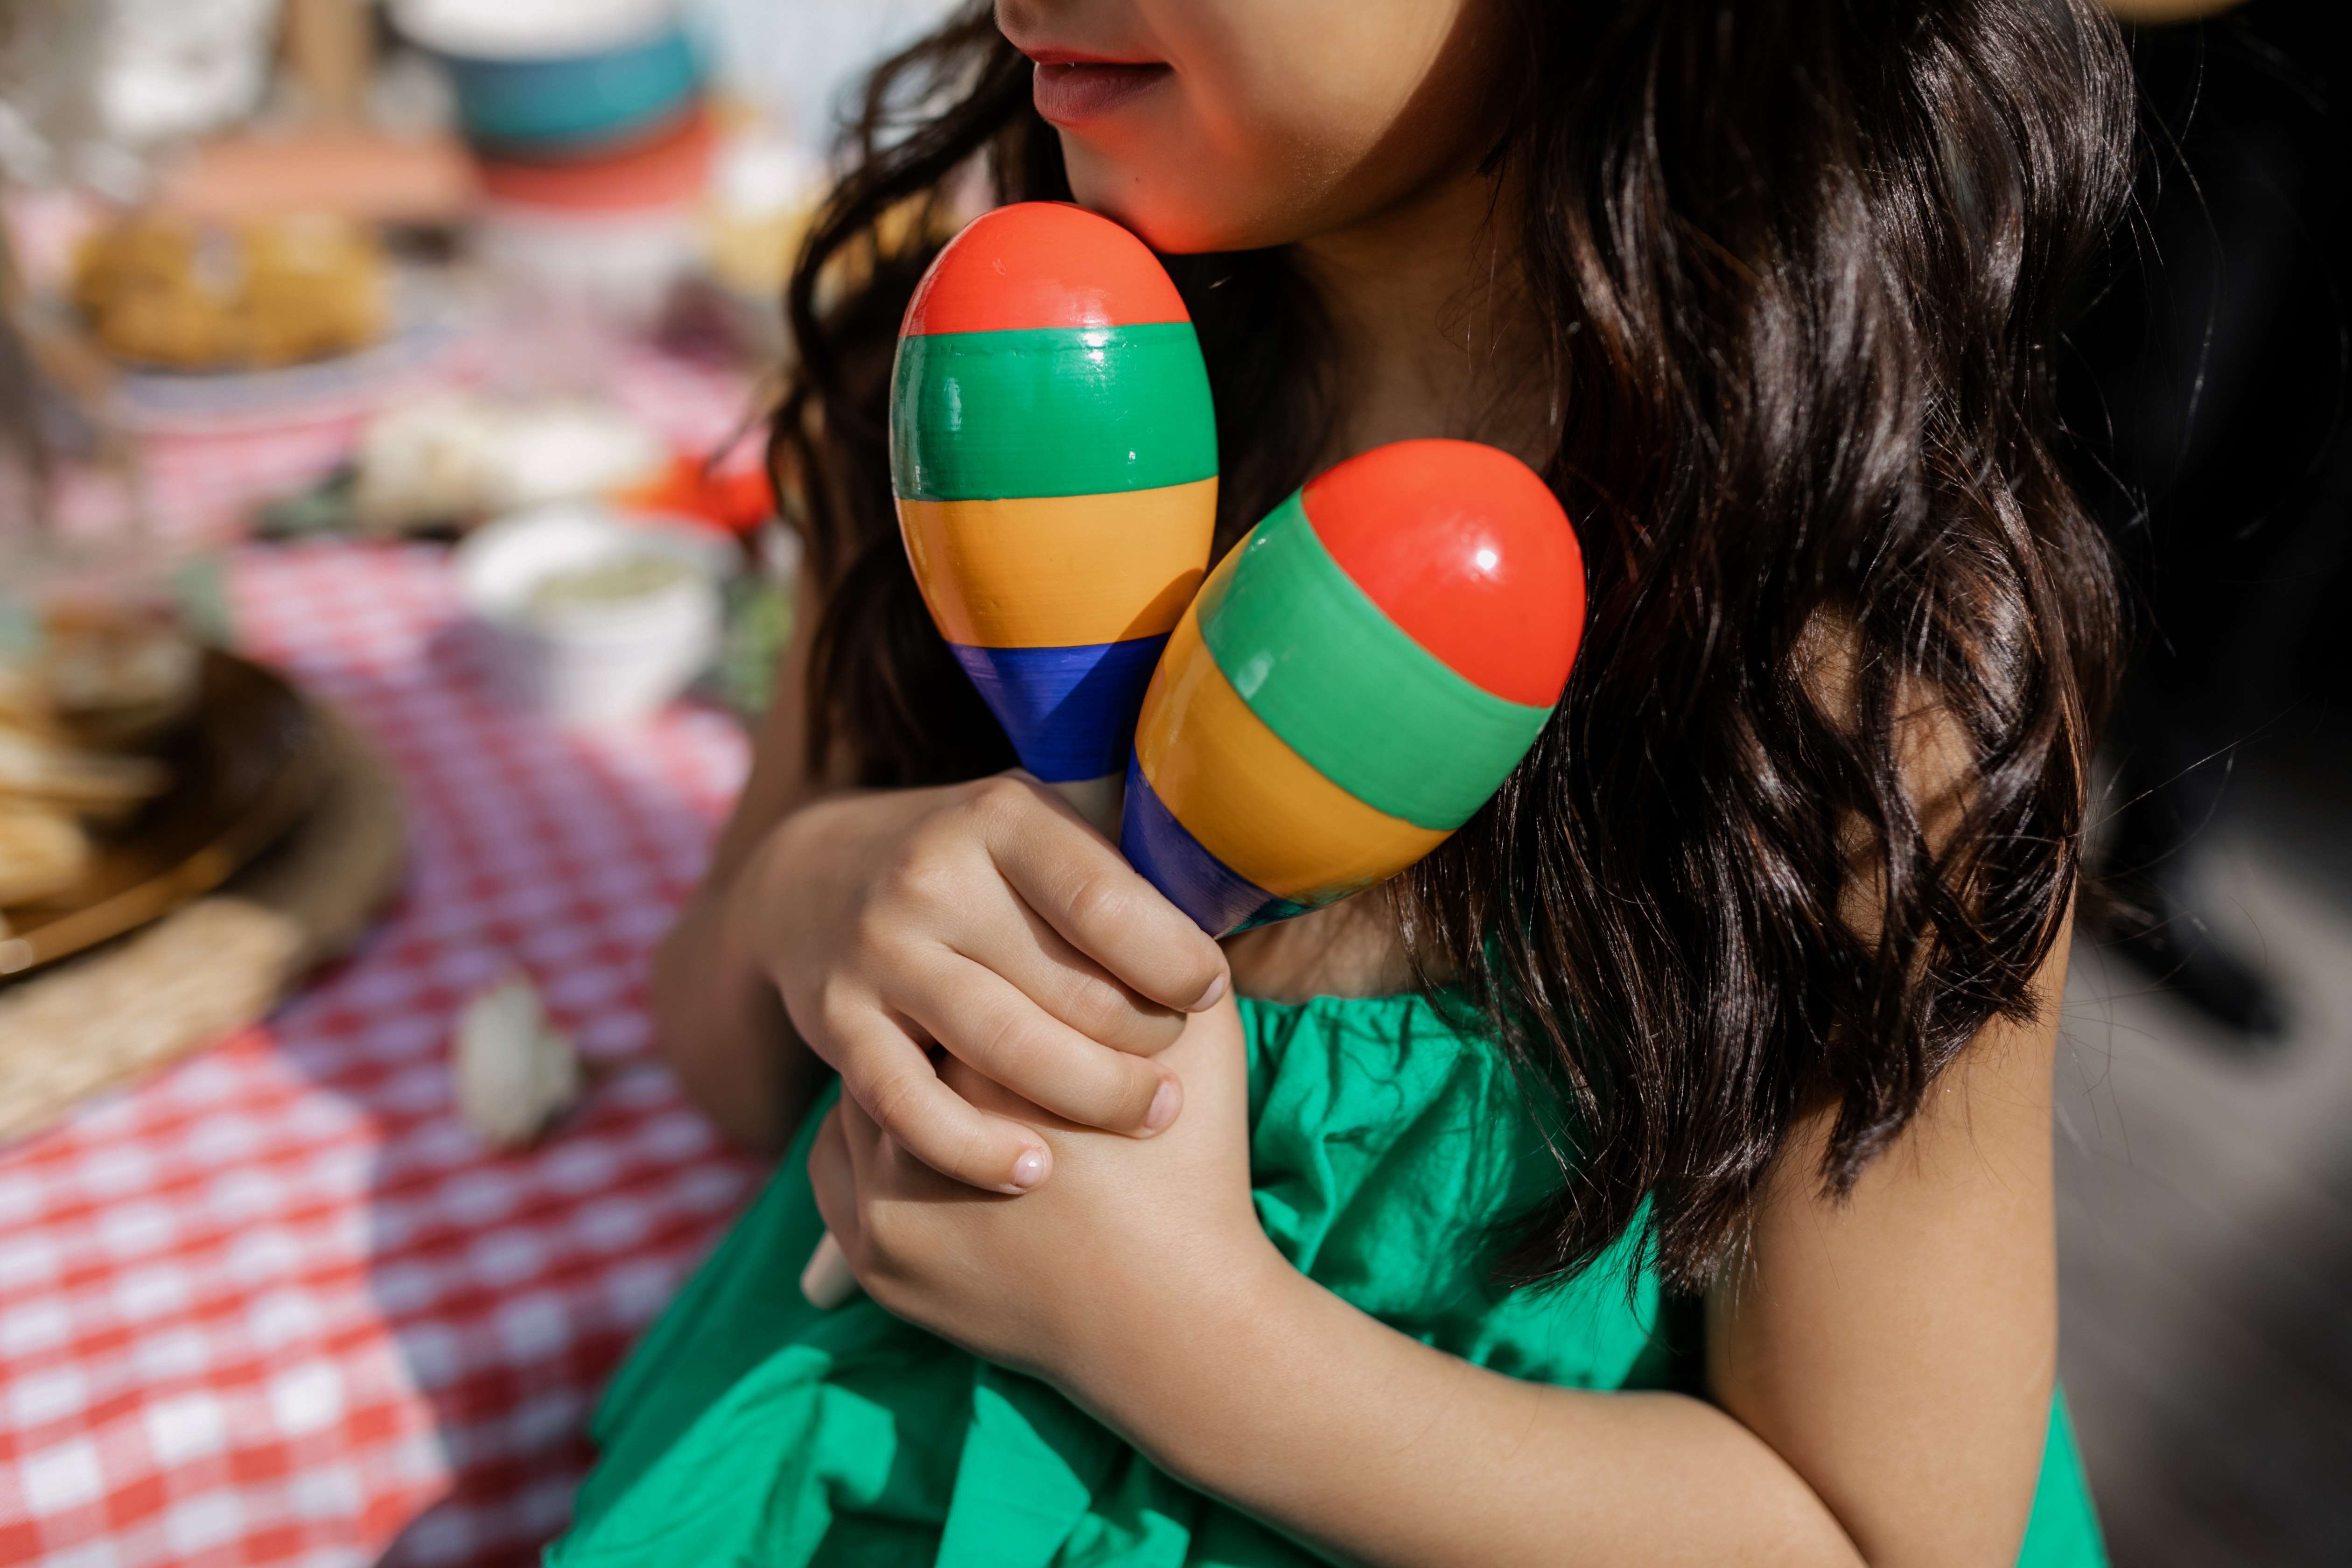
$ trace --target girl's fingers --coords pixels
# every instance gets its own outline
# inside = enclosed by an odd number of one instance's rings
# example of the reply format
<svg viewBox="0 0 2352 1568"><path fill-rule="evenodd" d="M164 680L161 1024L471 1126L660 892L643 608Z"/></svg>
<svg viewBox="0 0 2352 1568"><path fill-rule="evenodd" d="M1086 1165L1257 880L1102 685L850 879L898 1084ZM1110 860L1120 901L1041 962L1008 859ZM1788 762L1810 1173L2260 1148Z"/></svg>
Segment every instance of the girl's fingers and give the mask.
<svg viewBox="0 0 2352 1568"><path fill-rule="evenodd" d="M1099 837L1084 830L1073 809L1040 786L1007 782L1005 788L977 797L991 817L986 841L1000 872L1028 904L1071 944L1142 995L1169 1007L1193 1013L1213 1005L1227 987L1223 952L1211 938L1138 874Z"/></svg>
<svg viewBox="0 0 2352 1568"><path fill-rule="evenodd" d="M1051 1152L1039 1135L1016 1121L980 1111L941 1082L924 1049L903 1029L870 1003L844 1006L828 1021L845 1091L881 1130L919 1160L950 1178L986 1190L1016 1196L1041 1184L1051 1173Z"/></svg>
<svg viewBox="0 0 2352 1568"><path fill-rule="evenodd" d="M1173 1072L1140 1056L1108 1049L1045 1011L1012 980L982 963L942 951L935 962L925 963L892 1000L956 1059L1049 1112L1077 1124L1139 1135L1155 1133L1172 1122L1181 1104L1181 1086Z"/></svg>
<svg viewBox="0 0 2352 1568"><path fill-rule="evenodd" d="M1001 976L1046 1013L1087 1038L1118 1051L1142 1056L1156 1055L1181 1037L1186 1014L1139 996L1068 940L1009 887L1000 882L1002 910L971 921L950 944L952 951Z"/></svg>

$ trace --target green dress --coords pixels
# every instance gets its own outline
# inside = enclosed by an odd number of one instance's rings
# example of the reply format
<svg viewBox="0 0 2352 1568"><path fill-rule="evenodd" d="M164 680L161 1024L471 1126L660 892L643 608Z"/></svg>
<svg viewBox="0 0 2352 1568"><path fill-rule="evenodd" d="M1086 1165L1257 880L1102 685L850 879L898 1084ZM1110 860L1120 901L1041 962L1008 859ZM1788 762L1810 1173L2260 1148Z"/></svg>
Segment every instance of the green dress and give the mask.
<svg viewBox="0 0 2352 1568"><path fill-rule="evenodd" d="M1257 1568L1317 1563L1316 1556L1250 1518L1179 1484L1042 1383L997 1368L888 1315L862 1296L829 1313L807 1305L796 1279L822 1229L804 1168L814 1114L770 1185L620 1370L593 1424L602 1458L579 1494L572 1530L546 1556L558 1568L630 1564L988 1568ZM1587 1389L1661 1387L1670 1367L1656 1328L1660 1293L1627 1240L1564 1289L1498 1292L1481 1270L1481 1239L1558 1181L1506 1066L1488 1044L1452 1029L1423 999L1395 997L1276 1005L1245 1001L1255 1203L1268 1236L1310 1278L1402 1332L1506 1374ZM2106 1559L2063 1405L2056 1405L2021 1565L2102 1565Z"/></svg>

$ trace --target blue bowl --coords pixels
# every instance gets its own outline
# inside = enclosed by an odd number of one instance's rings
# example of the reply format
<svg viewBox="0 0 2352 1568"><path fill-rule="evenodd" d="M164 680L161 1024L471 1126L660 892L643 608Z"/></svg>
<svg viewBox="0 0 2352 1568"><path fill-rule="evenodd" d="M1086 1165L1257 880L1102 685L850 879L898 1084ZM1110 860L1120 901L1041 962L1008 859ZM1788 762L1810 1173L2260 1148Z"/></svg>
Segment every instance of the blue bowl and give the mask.
<svg viewBox="0 0 2352 1568"><path fill-rule="evenodd" d="M543 58L491 58L442 55L455 87L460 121L470 138L512 150L558 155L618 141L678 115L698 91L698 67L684 32L674 26L643 39L574 56Z"/></svg>

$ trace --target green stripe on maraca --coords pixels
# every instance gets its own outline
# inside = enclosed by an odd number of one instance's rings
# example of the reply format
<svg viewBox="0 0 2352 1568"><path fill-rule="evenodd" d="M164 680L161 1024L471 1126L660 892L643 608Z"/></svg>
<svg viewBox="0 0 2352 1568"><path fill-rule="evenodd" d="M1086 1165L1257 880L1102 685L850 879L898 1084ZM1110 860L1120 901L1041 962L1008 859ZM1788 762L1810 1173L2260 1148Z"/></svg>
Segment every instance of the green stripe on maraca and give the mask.
<svg viewBox="0 0 2352 1568"><path fill-rule="evenodd" d="M891 446L894 490L904 500L955 500L1112 493L1192 483L1217 474L1216 431L1206 375L1190 322L953 333L903 338L893 387Z"/></svg>
<svg viewBox="0 0 2352 1568"><path fill-rule="evenodd" d="M1253 712L1325 777L1368 805L1422 827L1450 830L1467 819L1492 795L1540 731L1551 710L1507 701L1465 680L1394 625L1331 558L1315 533L1296 492L1265 518L1244 544L1234 573L1212 574L1198 606L1202 637L1216 663Z"/></svg>

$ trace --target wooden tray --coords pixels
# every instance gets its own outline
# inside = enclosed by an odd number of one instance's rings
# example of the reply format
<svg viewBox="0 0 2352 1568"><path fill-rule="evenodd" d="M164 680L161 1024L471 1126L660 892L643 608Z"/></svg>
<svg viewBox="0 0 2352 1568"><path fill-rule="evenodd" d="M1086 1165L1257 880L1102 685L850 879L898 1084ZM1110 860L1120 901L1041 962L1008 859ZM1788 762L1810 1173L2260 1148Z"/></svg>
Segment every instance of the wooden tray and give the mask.
<svg viewBox="0 0 2352 1568"><path fill-rule="evenodd" d="M323 775L320 727L308 702L283 678L262 667L215 650L205 653L196 710L187 729L163 759L173 771L175 785L122 834L100 839L98 860L86 879L66 892L7 910L8 934L0 941L0 977L17 977L134 930L211 891L278 839L315 799Z"/></svg>

